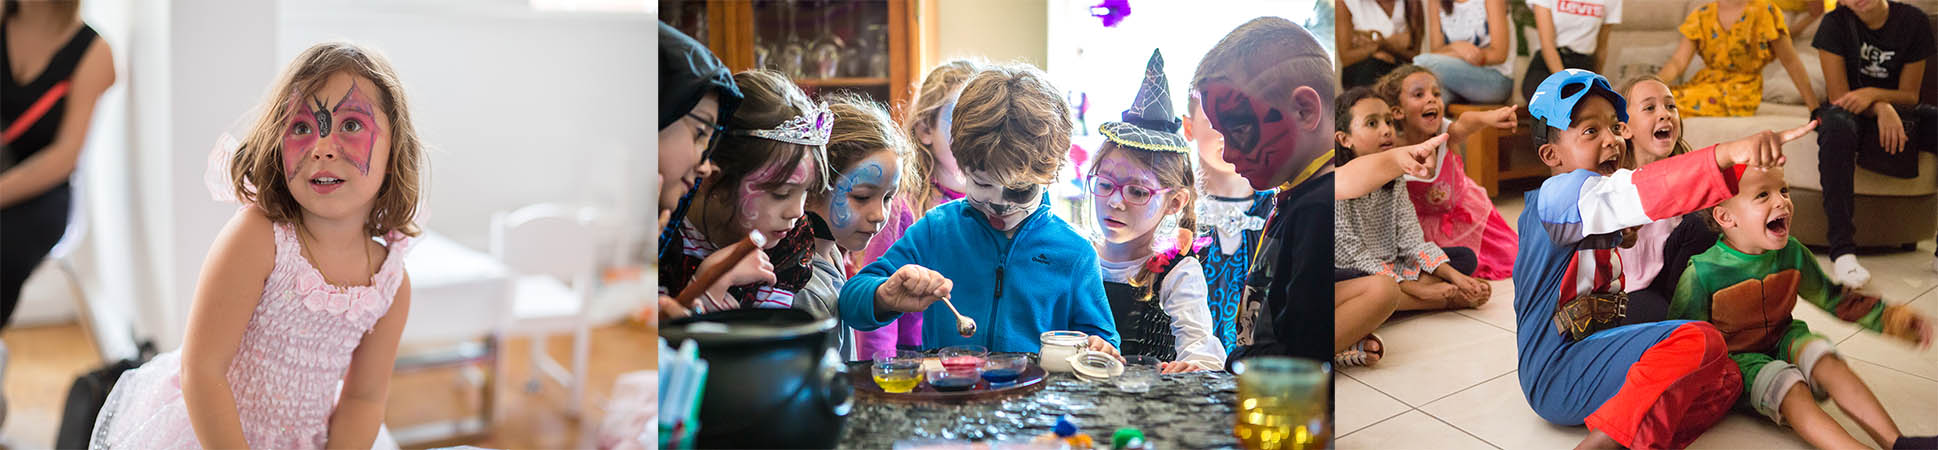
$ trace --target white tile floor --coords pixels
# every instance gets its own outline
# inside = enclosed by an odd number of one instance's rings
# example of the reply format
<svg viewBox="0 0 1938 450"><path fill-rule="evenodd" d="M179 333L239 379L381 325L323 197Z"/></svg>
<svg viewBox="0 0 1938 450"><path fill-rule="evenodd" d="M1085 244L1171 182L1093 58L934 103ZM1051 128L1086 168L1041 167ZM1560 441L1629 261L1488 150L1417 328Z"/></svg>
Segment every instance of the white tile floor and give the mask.
<svg viewBox="0 0 1938 450"><path fill-rule="evenodd" d="M1587 434L1586 428L1554 426L1539 418L1523 398L1517 376L1512 283L1506 280L1493 282L1494 297L1480 309L1397 315L1377 331L1388 346L1385 358L1373 368L1348 368L1337 378L1336 441L1340 448L1396 449L1419 448L1571 448ZM1938 435L1938 350L1922 350L1857 329L1802 301L1795 315L1838 343L1838 350L1879 398L1902 431L1913 435ZM1931 272L1933 241L1924 241L1916 252L1860 256L1889 302L1908 302L1928 315L1938 316L1938 274ZM1694 442L1692 448L1810 448L1795 433L1753 413L1735 412ZM1511 225L1519 217L1522 202L1518 193L1495 201ZM1870 442L1861 429L1829 401L1823 407L1862 442ZM1821 255L1819 264L1830 265Z"/></svg>

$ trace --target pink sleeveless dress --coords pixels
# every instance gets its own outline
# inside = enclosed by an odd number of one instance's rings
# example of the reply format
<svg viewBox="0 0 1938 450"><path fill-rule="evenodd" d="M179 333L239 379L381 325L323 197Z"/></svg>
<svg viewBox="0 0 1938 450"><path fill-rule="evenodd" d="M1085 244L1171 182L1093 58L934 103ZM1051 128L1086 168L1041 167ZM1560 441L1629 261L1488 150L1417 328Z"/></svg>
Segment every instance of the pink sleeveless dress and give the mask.
<svg viewBox="0 0 1938 450"><path fill-rule="evenodd" d="M353 354L365 335L388 310L404 275L404 257L413 240L395 232L385 236L388 253L369 286L337 287L326 284L320 272L302 256L293 226L278 222L274 227L276 246L275 263L227 373L243 431L251 448L303 449L323 448L327 438L329 423ZM97 419L90 447L96 449L200 449L183 399L180 350L168 352L121 376ZM379 446L388 440L379 435Z"/></svg>
<svg viewBox="0 0 1938 450"><path fill-rule="evenodd" d="M1486 280L1510 279L1518 247L1518 236L1494 207L1485 190L1465 174L1463 159L1442 145L1437 173L1432 180L1420 181L1409 177L1406 187L1421 223L1422 232L1427 240L1442 247L1465 247L1477 253L1478 265L1472 276Z"/></svg>

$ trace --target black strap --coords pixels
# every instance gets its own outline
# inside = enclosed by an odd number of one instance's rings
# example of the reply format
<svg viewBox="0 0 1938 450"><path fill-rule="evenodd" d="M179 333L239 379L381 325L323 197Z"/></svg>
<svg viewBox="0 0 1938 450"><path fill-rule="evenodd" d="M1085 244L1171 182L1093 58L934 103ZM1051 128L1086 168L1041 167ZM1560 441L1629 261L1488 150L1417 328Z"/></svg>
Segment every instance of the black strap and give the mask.
<svg viewBox="0 0 1938 450"><path fill-rule="evenodd" d="M43 82L52 83L69 79L78 66L86 51L98 34L91 26L83 24L59 51L55 53L47 67L32 80L28 80L30 85ZM14 79L10 56L6 50L5 28L0 26L0 65L4 65L4 71L0 71L0 77L4 77L5 86L10 88L20 83Z"/></svg>

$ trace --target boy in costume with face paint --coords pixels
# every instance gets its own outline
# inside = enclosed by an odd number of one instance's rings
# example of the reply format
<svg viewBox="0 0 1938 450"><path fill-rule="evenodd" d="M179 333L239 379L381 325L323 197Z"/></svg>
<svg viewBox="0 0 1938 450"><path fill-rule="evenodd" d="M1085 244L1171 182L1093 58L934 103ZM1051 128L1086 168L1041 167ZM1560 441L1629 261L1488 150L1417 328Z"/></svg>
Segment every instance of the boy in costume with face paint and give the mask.
<svg viewBox="0 0 1938 450"><path fill-rule="evenodd" d="M1205 241L1203 250L1199 252L1206 274L1208 307L1211 312L1213 332L1228 354L1238 347L1238 321L1246 275L1255 257L1254 251L1262 237L1266 220L1271 214L1273 190L1254 190L1248 181L1237 173L1233 165L1223 160L1223 136L1213 129L1202 107L1201 94L1194 90L1188 97L1182 135L1194 145L1198 162L1199 197L1196 202L1201 241Z"/></svg>
<svg viewBox="0 0 1938 450"><path fill-rule="evenodd" d="M1064 162L1073 126L1067 104L1041 71L1024 65L994 67L978 74L965 85L952 116L951 145L968 182L965 201L950 202L931 210L879 259L865 267L842 287L840 303L841 317L857 330L868 331L886 326L904 312L923 312L923 349L975 343L1000 352L1039 352L1041 332L1069 329L1089 334L1091 348L1116 353L1118 335L1103 289L1097 254L1073 227L1050 212L1046 188ZM959 336L955 316L947 306L933 304L946 297L964 315L976 320L977 328L973 336Z"/></svg>
<svg viewBox="0 0 1938 450"><path fill-rule="evenodd" d="M850 256L862 250L882 229L890 212L888 205L897 198L903 156L907 154L908 142L882 107L867 98L852 94L838 94L829 100L835 123L827 148L833 180L831 190L809 196L806 219L815 237L812 265L815 274L795 298L795 308L811 311L818 318L839 317L838 300L841 288L852 271ZM868 360L875 355L856 353L854 331L842 325L838 330L837 348L849 360Z"/></svg>
<svg viewBox="0 0 1938 450"><path fill-rule="evenodd" d="M1780 136L1770 132L1657 161L1637 170L1618 169L1624 148L1626 109L1624 100L1599 74L1569 68L1542 81L1528 107L1538 122L1534 135L1540 156L1554 175L1526 196L1526 209L1519 219L1520 240L1514 282L1520 386L1533 409L1544 419L1560 425L1586 425L1592 433L1580 445L1589 448L1683 448L1726 413L1740 390L1741 376L1726 355L1727 345L1717 329L1704 322L1670 321L1620 326L1626 300L1618 247L1634 243L1622 230L1716 205L1734 195L1736 177L1728 169L1739 163L1761 168L1781 166L1781 143L1808 132L1811 124Z"/></svg>
<svg viewBox="0 0 1938 450"><path fill-rule="evenodd" d="M1177 131L1182 123L1172 112L1170 93L1161 55L1154 50L1132 107L1122 113L1123 121L1102 123L1098 131L1107 138L1084 180L1093 201L1096 223L1103 233L1097 247L1114 322L1118 325L1125 355L1149 356L1160 361L1163 373L1223 369L1226 353L1221 343L1212 336L1204 273L1195 252L1192 231L1196 223L1190 145ZM1164 229L1160 224L1170 215L1180 215L1175 229Z"/></svg>
<svg viewBox="0 0 1938 450"><path fill-rule="evenodd" d="M1209 124L1224 137L1223 158L1259 192L1278 187L1272 219L1265 224L1265 239L1249 277L1238 325L1239 345L1227 362L1260 355L1291 356L1326 362L1333 354L1331 286L1333 187L1331 141L1332 120L1331 105L1336 87L1330 58L1311 33L1284 18L1260 17L1238 27L1212 48L1195 71L1192 86L1199 92Z"/></svg>
<svg viewBox="0 0 1938 450"><path fill-rule="evenodd" d="M410 281L403 262L419 230L413 222L419 204L425 153L412 123L405 93L388 60L368 49L345 43L324 43L307 48L283 71L249 134L228 161L234 196L245 203L216 238L202 272L180 351L166 353L123 375L99 412L92 448L371 448L375 445L395 446L381 430L395 353L410 307Z"/></svg>
<svg viewBox="0 0 1938 450"><path fill-rule="evenodd" d="M1799 296L1836 317L1875 332L1930 348L1932 337L1931 320L1905 305L1888 305L1875 296L1862 294L1829 278L1808 249L1788 232L1793 208L1781 168L1751 169L1739 164L1733 169L1740 186L1736 195L1711 209L1711 226L1721 229L1722 239L1689 261L1668 311L1671 318L1706 321L1718 327L1741 374L1741 406L1760 413L1781 425L1790 424L1800 436L1817 448L1859 448L1864 447L1818 405L1818 395L1827 395L1883 448L1938 448L1938 438L1904 436L1871 391L1839 356L1831 341L1790 316Z"/></svg>

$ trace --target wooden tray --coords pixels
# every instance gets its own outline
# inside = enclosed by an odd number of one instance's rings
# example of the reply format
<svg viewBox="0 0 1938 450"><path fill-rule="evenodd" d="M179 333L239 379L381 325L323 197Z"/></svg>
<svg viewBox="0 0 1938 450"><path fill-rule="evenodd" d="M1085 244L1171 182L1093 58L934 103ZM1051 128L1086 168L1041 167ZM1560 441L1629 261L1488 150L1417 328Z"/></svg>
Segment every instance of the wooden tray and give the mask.
<svg viewBox="0 0 1938 450"><path fill-rule="evenodd" d="M914 403L936 403L955 404L999 400L1032 393L1043 388L1048 374L1046 370L1033 363L1024 370L1013 384L992 390L988 382L979 380L975 387L965 391L949 392L937 391L925 380L914 389L906 393L889 393L882 390L873 380L871 362L855 362L848 365L848 375L858 398Z"/></svg>

